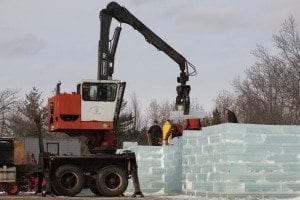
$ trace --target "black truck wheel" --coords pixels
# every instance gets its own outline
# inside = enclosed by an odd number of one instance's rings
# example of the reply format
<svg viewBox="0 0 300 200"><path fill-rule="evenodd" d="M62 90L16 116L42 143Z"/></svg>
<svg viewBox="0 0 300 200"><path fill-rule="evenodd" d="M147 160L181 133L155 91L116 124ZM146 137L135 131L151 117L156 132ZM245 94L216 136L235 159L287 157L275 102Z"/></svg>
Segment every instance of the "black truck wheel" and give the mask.
<svg viewBox="0 0 300 200"><path fill-rule="evenodd" d="M53 182L51 184L51 193L57 196L61 195L60 194L55 186ZM53 179L52 178L52 180L53 180Z"/></svg>
<svg viewBox="0 0 300 200"><path fill-rule="evenodd" d="M125 171L121 168L117 166L109 166L100 170L97 174L96 181L96 185L98 189L103 196L117 196L122 195L125 190L127 189L128 183L128 179L126 174Z"/></svg>
<svg viewBox="0 0 300 200"><path fill-rule="evenodd" d="M55 172L53 182L53 187L59 195L70 196L74 196L81 192L84 182L84 178L83 174L79 168L75 166L69 165L63 165L58 168Z"/></svg>
<svg viewBox="0 0 300 200"><path fill-rule="evenodd" d="M102 196L102 195L98 189L95 183L92 183L90 187L91 192L98 196Z"/></svg>

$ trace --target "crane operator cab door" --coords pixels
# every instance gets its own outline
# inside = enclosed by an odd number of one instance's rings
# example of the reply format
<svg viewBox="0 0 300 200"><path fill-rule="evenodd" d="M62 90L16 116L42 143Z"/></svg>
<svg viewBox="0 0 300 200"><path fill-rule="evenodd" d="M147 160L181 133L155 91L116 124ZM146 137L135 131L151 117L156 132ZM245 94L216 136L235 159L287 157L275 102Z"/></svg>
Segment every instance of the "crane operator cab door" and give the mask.
<svg viewBox="0 0 300 200"><path fill-rule="evenodd" d="M81 121L99 121L110 122L114 121L115 114L117 110L119 100L119 93L124 91L121 91L121 87L122 83L120 81L112 80L87 80L82 82L79 86L81 90Z"/></svg>

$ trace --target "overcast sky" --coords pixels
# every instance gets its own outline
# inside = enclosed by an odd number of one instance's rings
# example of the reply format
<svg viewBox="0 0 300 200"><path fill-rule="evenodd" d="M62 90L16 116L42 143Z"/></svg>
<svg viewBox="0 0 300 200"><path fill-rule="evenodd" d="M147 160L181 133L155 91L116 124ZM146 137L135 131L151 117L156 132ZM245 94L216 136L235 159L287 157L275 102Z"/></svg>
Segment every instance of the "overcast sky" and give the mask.
<svg viewBox="0 0 300 200"><path fill-rule="evenodd" d="M117 1L126 8L192 63L197 67L198 75L190 79L189 83L192 87L191 98L196 99L208 112L213 106L213 101L219 90L231 90L231 84L234 78L244 76L244 71L254 63L255 59L250 53L258 43L272 50L272 35L278 32L283 21L293 14L297 24L300 24L300 0L294 0L200 0L128 0L130 1ZM97 48L99 37L99 11L105 7L110 1L96 0L53 0L49 1L33 0L0 0L0 89L9 88L21 89L21 95L29 92L34 86L43 91L45 98L51 95L57 81L62 81L62 91L68 92L75 91L75 84L82 79L97 79ZM142 104L146 105L153 99L174 101L176 94L176 78L179 73L178 65L167 56L145 41L143 37L129 26L124 23L116 55L114 79L122 80L127 82L126 97L135 92Z"/></svg>

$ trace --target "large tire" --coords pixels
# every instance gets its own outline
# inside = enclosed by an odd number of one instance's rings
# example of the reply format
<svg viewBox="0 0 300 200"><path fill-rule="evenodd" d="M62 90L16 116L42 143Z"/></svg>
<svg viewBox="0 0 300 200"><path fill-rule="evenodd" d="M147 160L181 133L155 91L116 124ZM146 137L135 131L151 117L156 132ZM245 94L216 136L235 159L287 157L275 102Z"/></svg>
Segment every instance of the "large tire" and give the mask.
<svg viewBox="0 0 300 200"><path fill-rule="evenodd" d="M64 196L74 196L81 192L84 182L84 178L83 174L79 168L75 166L69 165L63 165L58 168L55 172L53 180L53 186L54 192Z"/></svg>
<svg viewBox="0 0 300 200"><path fill-rule="evenodd" d="M128 179L126 174L124 170L121 168L117 166L107 166L109 167L102 168L97 174L96 180L96 184L97 188L103 196L109 196L113 197L118 196L123 194L127 188L128 184Z"/></svg>
<svg viewBox="0 0 300 200"><path fill-rule="evenodd" d="M51 193L57 196L59 196L60 195L58 191L57 190L57 189L52 181L51 186Z"/></svg>
<svg viewBox="0 0 300 200"><path fill-rule="evenodd" d="M98 189L95 183L90 186L90 191L96 195L97 196L103 196Z"/></svg>

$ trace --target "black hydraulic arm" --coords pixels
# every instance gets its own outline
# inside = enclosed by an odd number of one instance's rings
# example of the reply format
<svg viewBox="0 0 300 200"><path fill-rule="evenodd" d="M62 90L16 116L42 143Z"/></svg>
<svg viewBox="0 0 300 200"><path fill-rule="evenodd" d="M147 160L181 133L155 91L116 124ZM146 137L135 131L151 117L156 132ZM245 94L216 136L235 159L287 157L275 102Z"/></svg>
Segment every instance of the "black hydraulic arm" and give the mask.
<svg viewBox="0 0 300 200"><path fill-rule="evenodd" d="M109 38L110 27L112 18L114 18L121 23L125 23L131 26L139 32L145 37L146 41L155 46L158 50L162 51L178 64L181 71L179 77L177 77L177 82L181 84L176 88L177 92L176 103L176 108L182 106L184 110L184 114L189 114L190 101L189 94L190 90L190 86L185 84L189 79L188 64L189 64L185 58L151 30L133 15L125 8L121 6L116 2L112 2L108 4L106 9L103 9L100 13L100 20L101 24L100 33L100 37L98 53L98 80L104 80L111 79L113 74L114 68L114 57L121 29L121 27L116 27L111 47L110 44L111 42Z"/></svg>

